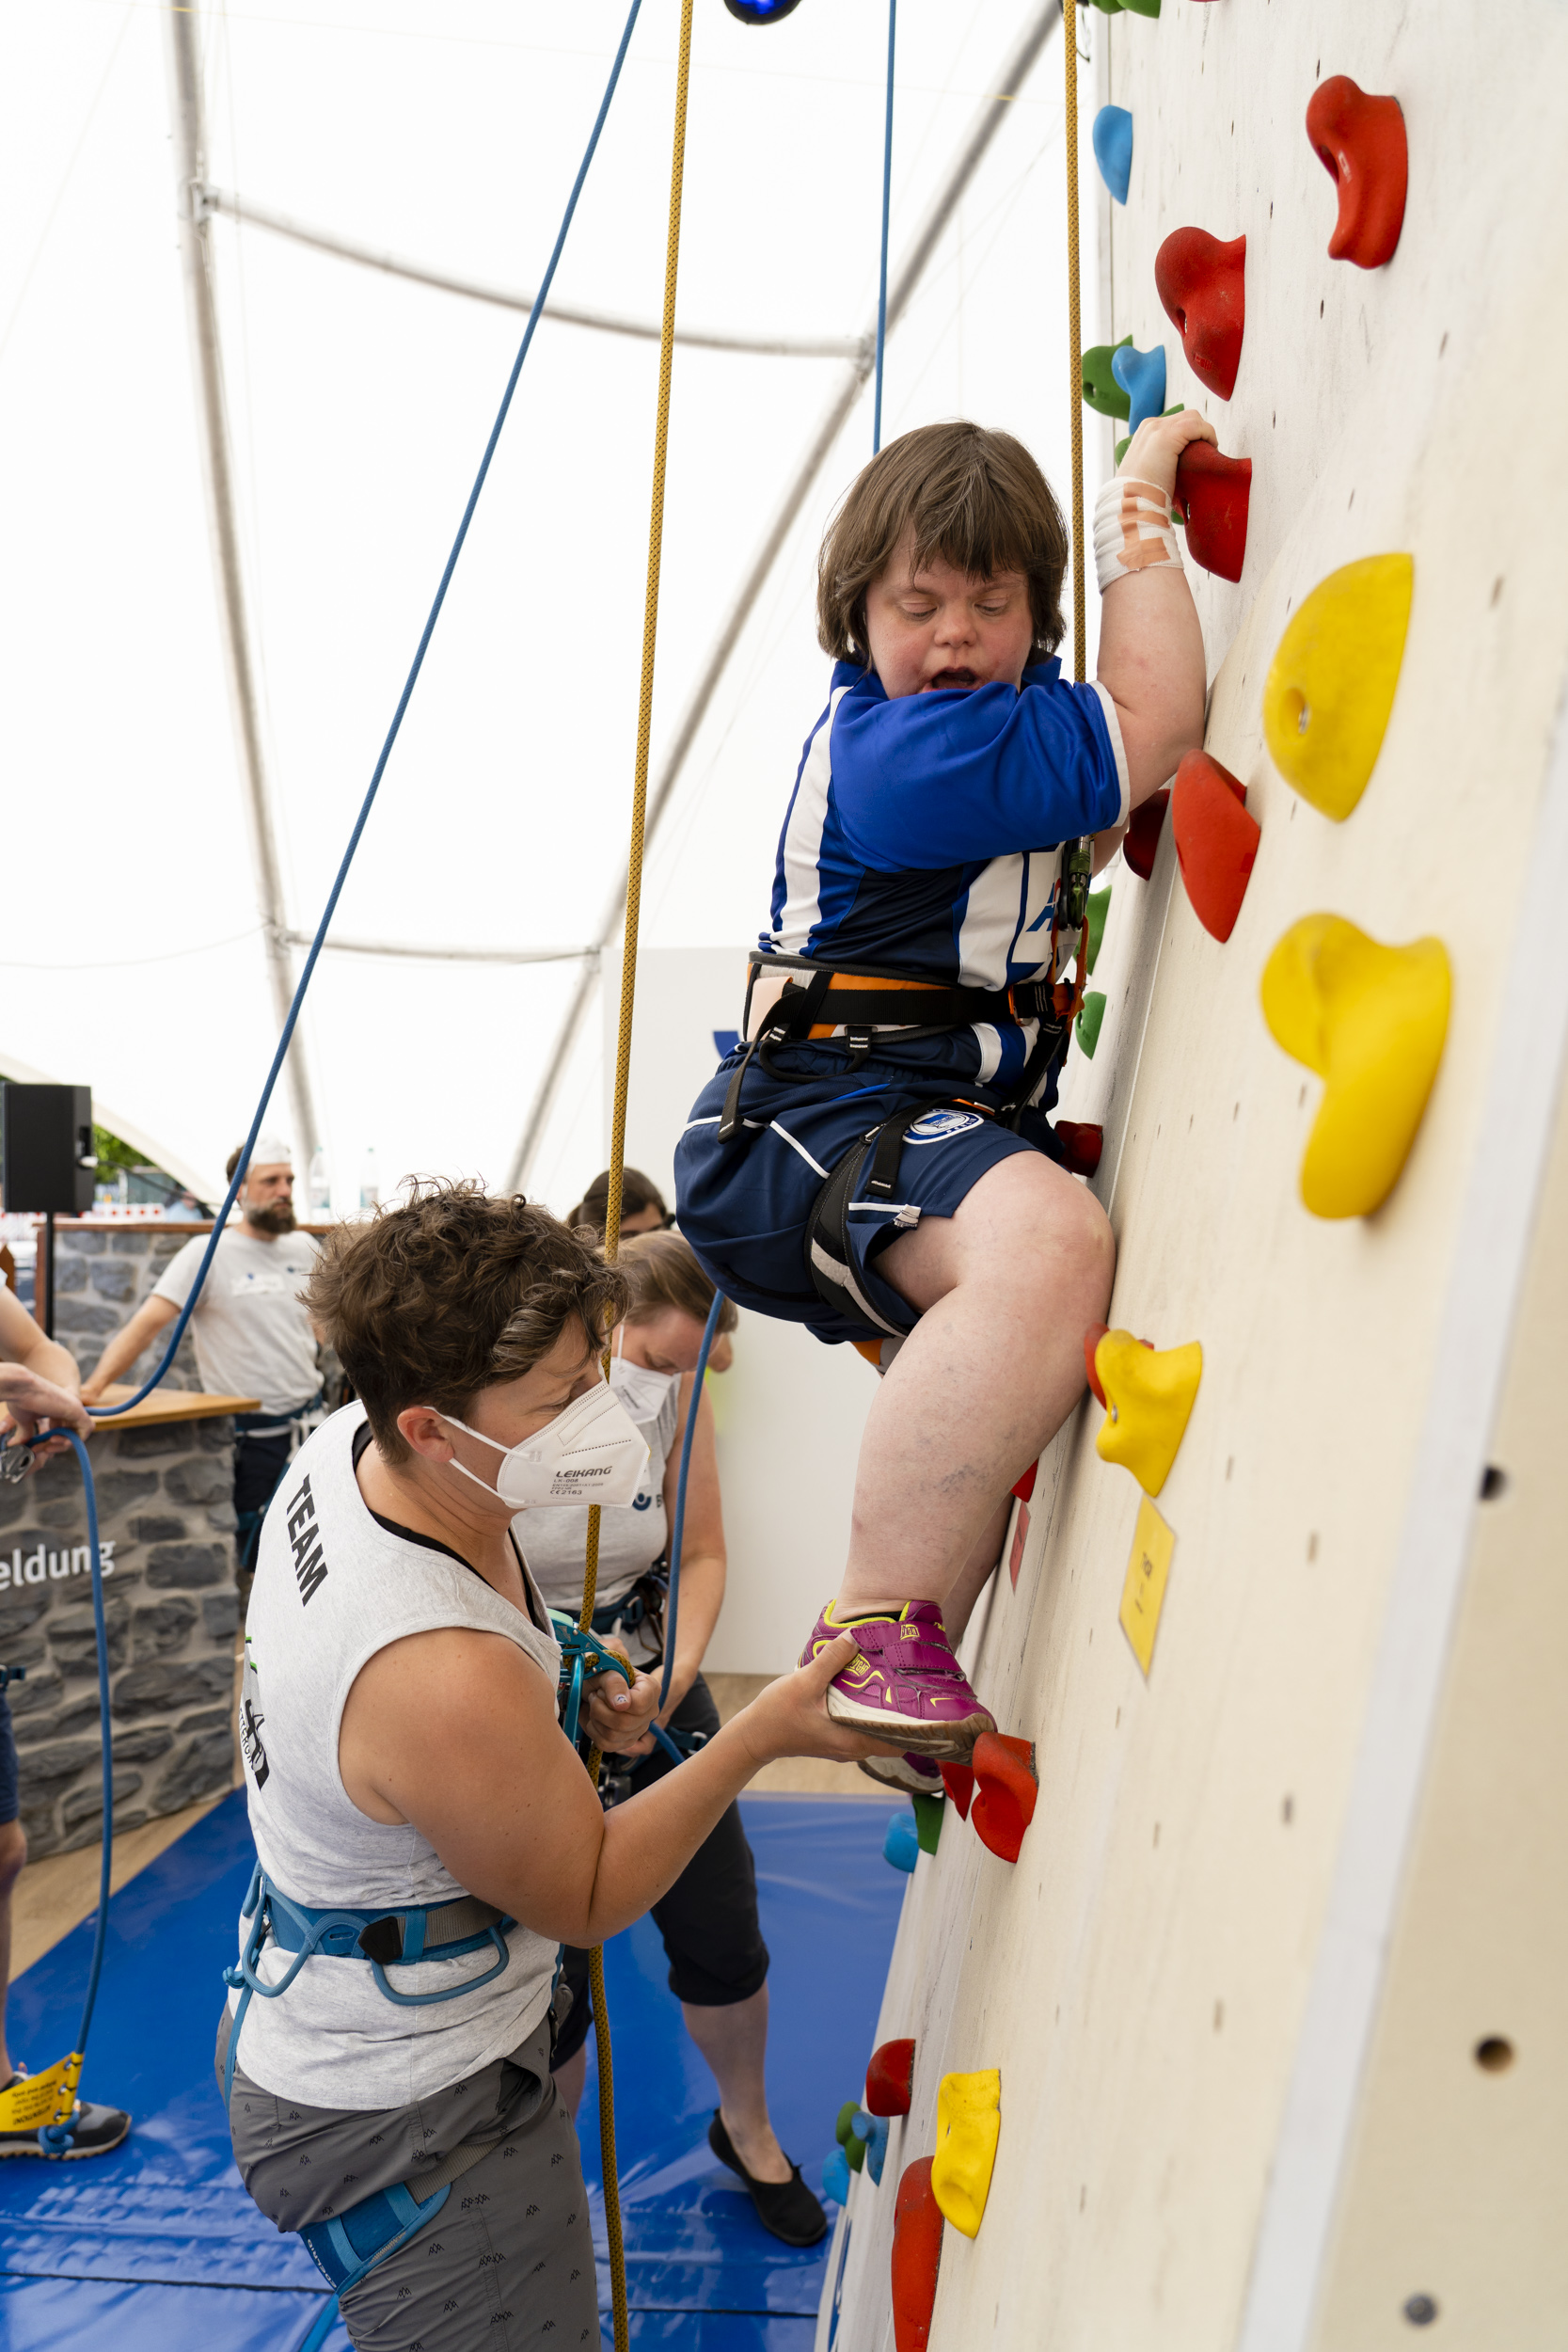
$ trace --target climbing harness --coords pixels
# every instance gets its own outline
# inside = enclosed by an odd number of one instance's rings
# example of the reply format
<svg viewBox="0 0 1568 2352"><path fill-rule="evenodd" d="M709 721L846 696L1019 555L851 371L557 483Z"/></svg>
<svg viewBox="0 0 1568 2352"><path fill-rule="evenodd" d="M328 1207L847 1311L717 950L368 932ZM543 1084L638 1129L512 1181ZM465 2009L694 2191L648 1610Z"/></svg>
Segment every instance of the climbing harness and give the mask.
<svg viewBox="0 0 1568 2352"><path fill-rule="evenodd" d="M919 1119L946 1107L976 1114L1015 1129L1062 1056L1085 996L1089 948L1088 896L1093 866L1088 840L1063 843L1044 977L997 990L926 981L875 967L834 965L805 956L768 954L751 958L741 1031L746 1046L730 1079L717 1130L721 1143L750 1142L752 1131L742 1115L742 1089L752 1057L771 1076L784 1076L769 1057L773 1047L842 1040L847 1049L844 1076L856 1076L880 1033L904 1042L942 1036L976 1023L1035 1022L1036 1035L1019 1076L1007 1089L974 1096L922 1097L896 1104L856 1138L830 1170L808 1213L803 1240L806 1273L817 1296L841 1313L852 1310L887 1337L906 1337L917 1318L896 1327L872 1305L855 1273L847 1222L853 1205L892 1205L906 1134ZM758 978L784 969L784 987L752 1035L752 1000ZM900 997L916 1021L893 1024L886 1017Z"/></svg>
<svg viewBox="0 0 1568 2352"><path fill-rule="evenodd" d="M401 2007L423 2007L457 1998L494 1980L510 1964L505 1934L517 1921L469 1894L434 1905L359 1911L341 1906L313 1910L284 1895L258 1860L241 1915L252 1923L238 1963L223 1970L224 1983L240 1994L230 2032L224 2084L226 2106L230 2096L242 2026L252 1997L276 2000L291 1988L308 1960L317 1957L369 1962L376 1986L386 1999ZM489 1947L496 1954L494 1966L443 1989L416 1994L400 1992L388 1979L387 1968L432 1959L455 1959ZM293 1956L283 1976L274 1985L262 1982L256 1966L269 1942Z"/></svg>
<svg viewBox="0 0 1568 2352"><path fill-rule="evenodd" d="M95 1484L84 1442L73 1431L51 1428L42 1435L67 1438L76 1455L83 1480L88 1530L92 1602L96 1641L102 1757L103 1831L98 1904L87 1990L75 2047L57 2062L36 2075L23 2077L0 2093L0 2130L18 2131L36 2129L42 2154L59 2157L69 2153L73 2136L71 2125L103 1962L110 1894L113 1824L113 1756L110 1731L108 1654ZM37 1450L15 1441L0 1452L0 1478L8 1481L25 1473ZM0 1669L5 1681L23 1677L24 1668Z"/></svg>

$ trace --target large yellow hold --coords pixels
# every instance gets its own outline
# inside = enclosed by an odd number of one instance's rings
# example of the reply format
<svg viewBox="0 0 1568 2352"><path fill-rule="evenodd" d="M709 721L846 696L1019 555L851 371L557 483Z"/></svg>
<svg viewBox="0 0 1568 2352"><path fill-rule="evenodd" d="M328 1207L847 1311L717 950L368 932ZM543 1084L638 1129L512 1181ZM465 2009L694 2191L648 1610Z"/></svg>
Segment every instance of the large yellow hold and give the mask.
<svg viewBox="0 0 1568 2352"><path fill-rule="evenodd" d="M943 2217L971 2240L977 2235L987 2202L1000 2132L1000 2071L994 2069L967 2074L952 2073L942 2076L939 2085L937 2145L931 2167L932 2191Z"/></svg>
<svg viewBox="0 0 1568 2352"><path fill-rule="evenodd" d="M1401 670L1413 594L1414 561L1404 553L1364 558L1331 574L1310 593L1279 642L1263 691L1263 724L1269 751L1282 775L1299 794L1328 818L1342 821L1355 806L1370 781L1386 730Z"/></svg>
<svg viewBox="0 0 1568 2352"><path fill-rule="evenodd" d="M1326 1086L1300 1170L1301 1196L1309 1212L1325 1219L1363 1216L1378 1208L1393 1189L1413 1144L1443 1055L1450 1000L1449 962L1441 941L1426 937L1401 947L1383 946L1343 918L1319 913L1300 920L1280 939L1266 963L1261 983L1262 1009L1272 1034L1288 1054L1323 1076Z"/></svg>
<svg viewBox="0 0 1568 2352"><path fill-rule="evenodd" d="M1128 1468L1148 1495L1158 1496L1166 1481L1183 1438L1202 1375L1202 1346L1196 1342L1170 1350L1153 1352L1126 1331L1109 1330L1099 1341L1094 1359L1096 1377L1104 1396L1108 1415L1097 1437L1097 1450L1103 1460Z"/></svg>

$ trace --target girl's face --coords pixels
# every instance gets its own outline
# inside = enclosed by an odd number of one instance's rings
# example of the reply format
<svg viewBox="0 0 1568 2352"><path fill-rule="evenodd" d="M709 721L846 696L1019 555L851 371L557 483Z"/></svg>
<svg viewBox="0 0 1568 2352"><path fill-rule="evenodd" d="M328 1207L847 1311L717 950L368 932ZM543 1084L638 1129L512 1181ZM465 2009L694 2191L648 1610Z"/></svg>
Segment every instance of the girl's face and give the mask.
<svg viewBox="0 0 1568 2352"><path fill-rule="evenodd" d="M885 570L865 591L866 628L873 666L890 700L930 691L966 690L993 682L1020 688L1035 638L1027 579L1020 572L1004 572L983 579L964 574L938 555L915 570L912 532L907 535Z"/></svg>

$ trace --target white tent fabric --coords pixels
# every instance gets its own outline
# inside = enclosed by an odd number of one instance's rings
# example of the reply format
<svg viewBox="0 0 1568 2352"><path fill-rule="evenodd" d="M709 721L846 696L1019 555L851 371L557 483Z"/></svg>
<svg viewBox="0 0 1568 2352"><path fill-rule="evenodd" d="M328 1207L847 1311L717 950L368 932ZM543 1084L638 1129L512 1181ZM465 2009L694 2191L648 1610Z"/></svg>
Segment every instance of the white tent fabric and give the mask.
<svg viewBox="0 0 1568 2352"><path fill-rule="evenodd" d="M11 813L0 971L0 1067L80 1082L209 1193L249 1115L276 1041L226 700L176 242L163 8L140 0L59 0L0 19L6 238L0 244L0 426L7 461L0 723ZM545 319L427 666L337 921L344 938L569 950L592 936L626 853L657 349ZM240 520L291 925L312 930L395 702L521 331L517 315L360 268L222 216L213 224ZM261 206L487 284L536 284L625 21L613 0L569 13L528 0L302 0L202 11L210 177ZM765 30L698 0L679 307L691 325L803 337L856 337L875 310L886 11L813 0ZM304 1025L339 1210L354 1206L371 1146L385 1187L415 1169L504 1177L579 968L325 957ZM1024 437L1066 497L1068 431L1060 29L1018 92L888 351L884 437L934 417L968 412ZM722 944L755 931L799 745L826 692L813 621L814 549L827 513L870 452L870 393L858 402L748 626L688 764L644 884L644 939L666 946ZM681 349L676 356L654 764L844 362ZM647 0L556 288L563 303L652 319L661 290L676 21L674 0ZM906 1L900 14L892 246L895 256L1039 0ZM598 1022L589 1020L529 1187L564 1208L603 1158ZM1095 203L1085 203L1085 341L1096 339ZM1108 458L1108 436L1090 435L1090 489Z"/></svg>

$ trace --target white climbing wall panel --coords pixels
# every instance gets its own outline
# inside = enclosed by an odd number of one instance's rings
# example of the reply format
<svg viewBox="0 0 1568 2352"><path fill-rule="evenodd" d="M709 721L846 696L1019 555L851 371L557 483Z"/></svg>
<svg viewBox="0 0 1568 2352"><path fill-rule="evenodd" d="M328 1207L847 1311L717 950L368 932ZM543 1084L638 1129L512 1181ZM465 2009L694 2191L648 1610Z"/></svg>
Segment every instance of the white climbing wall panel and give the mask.
<svg viewBox="0 0 1568 2352"><path fill-rule="evenodd" d="M1088 1402L1044 1461L1015 1591L1004 1568L977 1639L978 1678L1005 1730L1036 1742L1040 1801L1016 1867L989 1855L949 1806L939 1851L911 1879L879 2035L917 2037L913 2112L895 2128L881 2188L855 2178L817 2344L892 2352L888 2259L898 2174L931 2148L942 2073L1001 2067L1002 2140L979 2237L945 2231L931 2352L1364 2352L1428 2340L1466 2352L1547 2352L1568 2328L1568 2241L1543 2185L1568 2178L1568 2037L1560 2018L1568 1922L1560 1889L1568 1708L1552 1703L1566 1626L1556 1416L1541 1405L1568 1300L1568 1168L1552 1149L1568 1010L1568 758L1560 712L1568 660L1568 488L1546 421L1568 362L1567 10L1556 0L1380 8L1354 0L1165 0L1162 19L1085 13L1095 103L1115 101L1134 116L1129 203L1103 207L1113 336L1166 347L1170 391L1213 418L1224 452L1254 460L1247 564L1238 587L1195 574L1213 684L1207 748L1246 784L1262 847L1234 935L1219 946L1190 912L1166 831L1150 883L1118 868L1099 985L1111 1001L1095 1063L1073 1068L1064 1109L1107 1126L1101 1178L1121 1251L1111 1320L1164 1347L1202 1340L1204 1384L1160 1507L1177 1549L1148 1682L1117 1623L1139 1489L1093 1451L1100 1410ZM1321 909L1393 944L1436 934L1454 965L1445 1063L1402 1179L1375 1216L1329 1225L1306 1214L1295 1181L1321 1086L1272 1043L1258 1009L1262 962L1289 925ZM1415 606L1393 716L1366 797L1336 826L1289 791L1263 748L1261 681L1290 613L1338 565L1392 548L1415 557ZM1303 129L1313 88L1336 72L1401 101L1410 138L1410 196L1397 256L1372 274L1326 259L1336 195ZM1182 225L1247 239L1245 347L1229 404L1196 385L1153 290L1159 244Z"/></svg>

